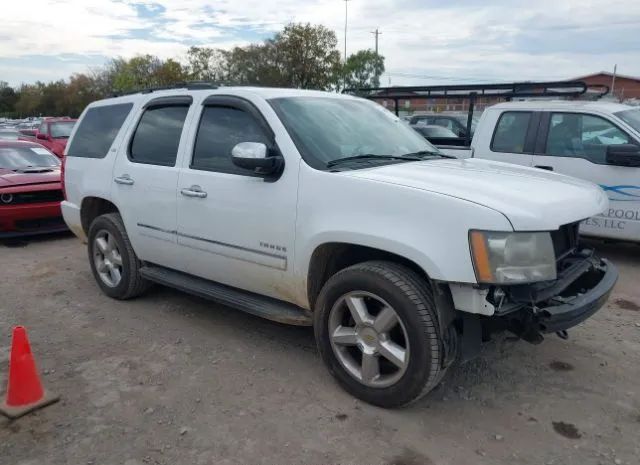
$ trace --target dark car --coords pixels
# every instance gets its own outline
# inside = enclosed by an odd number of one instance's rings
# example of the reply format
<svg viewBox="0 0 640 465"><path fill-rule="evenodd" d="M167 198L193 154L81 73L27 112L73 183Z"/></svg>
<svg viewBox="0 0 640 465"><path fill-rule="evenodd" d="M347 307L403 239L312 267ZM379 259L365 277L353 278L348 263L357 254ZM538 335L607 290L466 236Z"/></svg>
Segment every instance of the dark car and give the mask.
<svg viewBox="0 0 640 465"><path fill-rule="evenodd" d="M0 239L12 238L22 236L63 231L67 229L61 215L60 203L63 199L60 160L49 151L40 145L32 142L0 140Z"/></svg>
<svg viewBox="0 0 640 465"><path fill-rule="evenodd" d="M431 126L440 126L445 128L454 133L456 137L465 138L467 133L467 114L458 114L435 113L431 114L425 114L415 115L411 117L410 122L412 126L424 125ZM472 119L471 133L469 137L473 136L477 121L476 119Z"/></svg>
<svg viewBox="0 0 640 465"><path fill-rule="evenodd" d="M448 129L441 126L433 125L427 125L423 126L417 125L411 127L419 133L424 137L428 139L433 138L458 138L458 136L452 131Z"/></svg>

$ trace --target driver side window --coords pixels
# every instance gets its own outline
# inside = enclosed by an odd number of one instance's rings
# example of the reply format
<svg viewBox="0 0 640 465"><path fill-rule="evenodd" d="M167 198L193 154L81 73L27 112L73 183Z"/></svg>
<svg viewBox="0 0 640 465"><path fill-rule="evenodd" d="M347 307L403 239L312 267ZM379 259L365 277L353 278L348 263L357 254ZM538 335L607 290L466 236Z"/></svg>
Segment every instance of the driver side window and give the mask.
<svg viewBox="0 0 640 465"><path fill-rule="evenodd" d="M223 106L205 106L200 121L193 154L191 169L211 171L249 176L257 176L253 171L234 165L231 154L233 147L242 142L257 142L270 146L270 140L256 119L250 114L240 109Z"/></svg>
<svg viewBox="0 0 640 465"><path fill-rule="evenodd" d="M46 123L42 123L39 128L38 131L39 133L44 134L48 134L48 124Z"/></svg>
<svg viewBox="0 0 640 465"><path fill-rule="evenodd" d="M607 146L633 143L625 133L610 122L600 117L576 113L552 113L550 120L545 154L553 156L583 158L598 164L606 164L606 154Z"/></svg>

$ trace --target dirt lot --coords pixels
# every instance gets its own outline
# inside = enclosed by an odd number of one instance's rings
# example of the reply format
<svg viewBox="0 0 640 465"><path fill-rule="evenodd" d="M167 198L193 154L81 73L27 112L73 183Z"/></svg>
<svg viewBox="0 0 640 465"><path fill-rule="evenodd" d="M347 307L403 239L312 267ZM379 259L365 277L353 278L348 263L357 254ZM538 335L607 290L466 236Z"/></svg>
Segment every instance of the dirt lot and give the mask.
<svg viewBox="0 0 640 465"><path fill-rule="evenodd" d="M538 346L504 338L488 345L478 360L452 370L435 392L408 408L386 411L355 400L340 389L325 370L315 350L312 329L282 326L164 288L156 288L142 298L127 302L113 301L100 293L90 273L84 246L74 237L58 236L15 247L0 247L0 388L4 396L11 327L16 324L26 325L47 388L62 395L62 402L13 422L0 417L0 464L8 464L319 464L423 465L505 464L640 464L640 247L628 245L598 245L601 255L612 258L621 270L621 278L607 308L570 333L568 342L553 336Z"/></svg>

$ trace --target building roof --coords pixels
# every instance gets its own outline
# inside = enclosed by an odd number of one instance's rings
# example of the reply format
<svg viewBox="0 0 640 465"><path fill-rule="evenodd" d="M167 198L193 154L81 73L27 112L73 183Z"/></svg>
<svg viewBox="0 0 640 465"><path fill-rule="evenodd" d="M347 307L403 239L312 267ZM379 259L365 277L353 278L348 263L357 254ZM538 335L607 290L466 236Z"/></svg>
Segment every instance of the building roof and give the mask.
<svg viewBox="0 0 640 465"><path fill-rule="evenodd" d="M568 80L571 81L579 81L584 79L601 75L604 75L609 77L613 77L614 74L610 72L605 71L602 71L594 73L570 79ZM640 82L640 77L630 76L617 73L615 75L617 79L618 78L634 80Z"/></svg>

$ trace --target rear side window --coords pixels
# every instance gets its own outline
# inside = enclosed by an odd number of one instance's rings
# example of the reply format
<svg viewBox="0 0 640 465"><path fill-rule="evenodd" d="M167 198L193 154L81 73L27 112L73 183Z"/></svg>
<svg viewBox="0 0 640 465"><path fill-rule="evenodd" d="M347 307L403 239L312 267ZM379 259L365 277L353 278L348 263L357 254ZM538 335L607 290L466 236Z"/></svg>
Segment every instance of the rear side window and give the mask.
<svg viewBox="0 0 640 465"><path fill-rule="evenodd" d="M500 117L495 130L491 146L491 150L495 152L520 153L524 153L524 149L527 132L532 113L530 112L504 112Z"/></svg>
<svg viewBox="0 0 640 465"><path fill-rule="evenodd" d="M167 106L156 106L147 108L141 117L130 144L129 158L132 162L165 166L174 166L175 164L183 126L189 109L189 105L169 105Z"/></svg>
<svg viewBox="0 0 640 465"><path fill-rule="evenodd" d="M197 135L191 168L195 169L253 176L253 171L241 168L233 164L231 154L233 147L237 144L243 142L259 142L269 146L269 139L256 119L250 114L238 108L210 106L204 108Z"/></svg>
<svg viewBox="0 0 640 465"><path fill-rule="evenodd" d="M80 122L75 134L67 151L67 156L91 158L104 158L107 154L113 142L130 111L133 105L132 103L119 104L90 108Z"/></svg>

